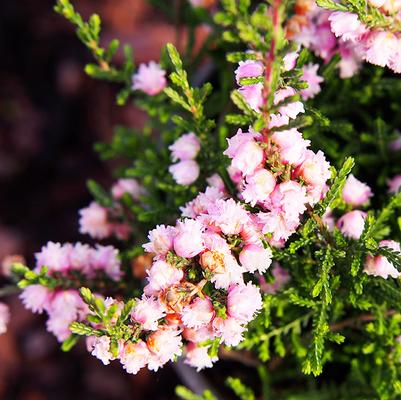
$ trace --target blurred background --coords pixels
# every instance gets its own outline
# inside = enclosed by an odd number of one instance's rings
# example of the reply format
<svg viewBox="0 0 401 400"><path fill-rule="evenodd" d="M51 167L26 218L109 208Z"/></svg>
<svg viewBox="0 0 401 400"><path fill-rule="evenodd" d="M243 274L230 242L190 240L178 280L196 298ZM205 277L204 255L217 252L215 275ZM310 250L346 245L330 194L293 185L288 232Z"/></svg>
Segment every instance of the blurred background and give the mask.
<svg viewBox="0 0 401 400"><path fill-rule="evenodd" d="M0 260L11 254L23 255L31 266L34 252L49 240L62 242L89 240L78 233L77 211L92 200L84 183L91 177L106 186L110 185L112 165L101 163L92 148L96 141L108 141L116 124L140 127L145 116L131 106L120 108L114 104L117 87L88 78L83 71L84 65L91 60L90 55L76 37L73 28L53 11L54 0L16 0L2 3L0 19L0 166ZM10 295L5 300L11 306L12 317L8 332L0 337L0 399L42 400L47 399L174 399L174 386L182 381L182 372L167 367L155 374L144 370L135 377L126 374L119 365L104 366L96 359L88 355L83 345L66 354L62 353L54 337L46 332L44 318L26 311L19 302L17 295ZM104 23L102 40L107 43L114 37L133 46L137 63L159 58L159 51L163 44L176 39L175 27L143 0L78 0L73 3L85 18L93 12L100 14ZM209 380L219 381L213 375L209 373Z"/></svg>

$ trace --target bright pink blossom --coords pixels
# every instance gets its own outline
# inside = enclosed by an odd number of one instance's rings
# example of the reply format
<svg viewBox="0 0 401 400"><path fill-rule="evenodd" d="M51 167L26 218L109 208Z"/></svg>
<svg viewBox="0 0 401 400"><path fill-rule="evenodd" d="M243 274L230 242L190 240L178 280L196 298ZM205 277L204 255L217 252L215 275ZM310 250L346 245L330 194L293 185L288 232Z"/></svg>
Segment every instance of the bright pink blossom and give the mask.
<svg viewBox="0 0 401 400"><path fill-rule="evenodd" d="M257 84L242 86L242 87L238 89L239 93L243 96L245 100L252 109L257 112L260 112L260 108L262 107L263 103L263 84L261 83L257 83Z"/></svg>
<svg viewBox="0 0 401 400"><path fill-rule="evenodd" d="M212 357L208 354L208 350L210 346L197 346L191 342L187 347L186 356L184 362L192 367L196 368L197 372L198 372L205 368L210 368L213 366L213 362L217 361L219 359L216 357Z"/></svg>
<svg viewBox="0 0 401 400"><path fill-rule="evenodd" d="M24 288L20 296L21 299L25 307L35 313L41 313L45 310L48 310L50 305L53 294L47 287L37 284L31 285Z"/></svg>
<svg viewBox="0 0 401 400"><path fill-rule="evenodd" d="M155 229L151 230L148 235L149 242L143 245L143 247L147 252L154 253L158 255L165 255L169 251L173 249L173 239L176 233L176 228L171 226L157 225Z"/></svg>
<svg viewBox="0 0 401 400"><path fill-rule="evenodd" d="M178 256L187 258L191 258L203 251L204 247L204 243L202 235L204 228L200 222L196 220L189 219L185 219L182 221L178 221L176 226L177 232L173 242L174 250Z"/></svg>
<svg viewBox="0 0 401 400"><path fill-rule="evenodd" d="M79 231L83 234L88 234L92 237L96 239L103 239L111 235L112 231L111 226L108 221L108 214L107 209L101 206L97 202L92 202L88 207L84 208L79 211L80 216L79 223L80 227Z"/></svg>
<svg viewBox="0 0 401 400"><path fill-rule="evenodd" d="M329 17L332 32L338 37L345 41L351 40L352 41L358 40L363 34L367 32L367 29L365 25L361 23L357 14L347 12L343 12L333 12Z"/></svg>
<svg viewBox="0 0 401 400"><path fill-rule="evenodd" d="M338 220L337 225L341 232L346 236L353 239L359 239L363 231L366 217L367 214L364 212L359 210L355 210L345 214Z"/></svg>
<svg viewBox="0 0 401 400"><path fill-rule="evenodd" d="M227 311L229 316L236 319L240 321L247 322L251 321L256 313L262 308L262 300L259 288L252 284L249 282L245 285L234 285L230 287L228 291L227 304Z"/></svg>
<svg viewBox="0 0 401 400"><path fill-rule="evenodd" d="M324 80L317 72L319 68L319 64L314 64L311 63L304 65L302 70L303 72L301 79L302 80L307 82L308 86L307 88L301 90L301 95L304 100L307 100L316 96L321 90L320 83L322 83Z"/></svg>
<svg viewBox="0 0 401 400"><path fill-rule="evenodd" d="M150 297L143 296L141 300L137 300L134 308L131 313L131 317L136 321L140 323L142 328L145 330L149 330L154 331L158 329L159 321L161 318L165 317L166 314L158 299Z"/></svg>
<svg viewBox="0 0 401 400"><path fill-rule="evenodd" d="M183 277L183 271L174 267L162 260L158 260L153 263L151 269L147 271L148 275L148 284L144 287L144 292L147 296L156 295L162 290L179 282Z"/></svg>
<svg viewBox="0 0 401 400"><path fill-rule="evenodd" d="M379 276L386 279L390 276L393 278L398 278L401 274L396 268L386 257L382 255L372 256L369 255L366 260L364 270L368 275ZM400 252L400 244L394 241L390 240L384 240L380 242L380 247L388 247L393 250Z"/></svg>
<svg viewBox="0 0 401 400"><path fill-rule="evenodd" d="M243 334L245 329L239 321L234 318L229 317L225 319L217 317L213 321L213 328L216 333L227 346L237 346L243 339Z"/></svg>
<svg viewBox="0 0 401 400"><path fill-rule="evenodd" d="M189 185L193 183L198 179L200 171L199 166L197 162L193 160L184 160L170 166L169 171L172 175L177 184L182 185Z"/></svg>
<svg viewBox="0 0 401 400"><path fill-rule="evenodd" d="M240 61L238 67L235 71L236 81L239 85L240 83L240 79L245 78L258 77L262 75L263 75L264 68L262 63L258 61L251 60L248 60L244 61Z"/></svg>
<svg viewBox="0 0 401 400"><path fill-rule="evenodd" d="M120 356L120 361L127 373L136 374L141 369L146 366L151 356L151 354L145 342L141 340L136 343L128 342L124 345L122 353Z"/></svg>
<svg viewBox="0 0 401 400"><path fill-rule="evenodd" d="M369 198L372 196L372 192L369 186L355 178L354 175L350 174L347 179L343 189L342 196L343 200L348 204L355 206L359 206L364 204L368 202Z"/></svg>
<svg viewBox="0 0 401 400"><path fill-rule="evenodd" d="M46 245L42 247L40 252L35 254L36 262L36 270L38 271L44 266L48 267L49 272L61 272L66 271L69 267L69 258L71 249L59 243L55 243L50 241Z"/></svg>
<svg viewBox="0 0 401 400"><path fill-rule="evenodd" d="M113 358L113 356L111 352L110 351L110 341L111 343L110 337L106 336L101 336L99 337L95 337L90 347L91 347L91 354L100 360L101 360L104 365L108 365Z"/></svg>
<svg viewBox="0 0 401 400"><path fill-rule="evenodd" d="M388 180L387 182L389 189L389 193L394 194L398 192L400 190L401 186L401 174L399 174Z"/></svg>
<svg viewBox="0 0 401 400"><path fill-rule="evenodd" d="M165 78L166 72L160 66L159 64L151 60L147 65L143 63L139 66L137 73L133 77L133 83L132 87L134 90L138 90L142 91L151 96L155 95L159 93L166 87L167 83L166 76Z"/></svg>
<svg viewBox="0 0 401 400"><path fill-rule="evenodd" d="M320 150L316 153L310 150L306 150L305 155L305 159L299 167L297 171L297 176L301 176L304 182L305 182L309 185L315 186L322 187L331 176L330 165L326 160L324 153Z"/></svg>
<svg viewBox="0 0 401 400"><path fill-rule="evenodd" d="M112 187L112 194L115 199L121 199L125 193L129 194L134 200L139 200L139 198L144 192L143 188L140 185L137 180L133 179L119 179Z"/></svg>
<svg viewBox="0 0 401 400"><path fill-rule="evenodd" d="M242 266L249 272L253 272L257 271L261 273L265 272L271 264L272 260L272 251L268 248L264 248L260 246L253 244L247 244L241 251L239 255L239 259Z"/></svg>
<svg viewBox="0 0 401 400"><path fill-rule="evenodd" d="M264 168L260 169L256 170L253 174L246 177L246 182L242 195L245 201L253 206L258 202L264 202L273 191L276 185L276 180L273 174L269 171Z"/></svg>
<svg viewBox="0 0 401 400"><path fill-rule="evenodd" d="M172 144L169 148L172 154L172 158L174 162L180 160L180 161L187 160L195 159L197 155L200 150L200 142L198 138L195 134L191 132L183 135Z"/></svg>
<svg viewBox="0 0 401 400"><path fill-rule="evenodd" d="M183 323L186 327L191 328L198 329L210 323L210 322L214 315L214 309L211 301L207 298L202 299L198 297L189 305L184 307L182 315L182 319Z"/></svg>

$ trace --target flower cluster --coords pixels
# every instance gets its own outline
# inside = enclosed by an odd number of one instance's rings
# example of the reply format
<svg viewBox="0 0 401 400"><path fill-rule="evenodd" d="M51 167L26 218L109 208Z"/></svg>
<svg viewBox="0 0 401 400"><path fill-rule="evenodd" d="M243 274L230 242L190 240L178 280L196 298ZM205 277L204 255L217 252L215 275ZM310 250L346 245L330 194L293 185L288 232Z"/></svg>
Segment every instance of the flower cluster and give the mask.
<svg viewBox="0 0 401 400"><path fill-rule="evenodd" d="M287 21L287 37L305 47L312 50L317 56L328 62L336 53L342 57L339 63L340 77L345 78L351 77L360 69L361 59L357 46L354 42L346 40L339 40L333 32L330 20L332 13L322 9L317 6L314 0L297 0L295 7L295 15Z"/></svg>
<svg viewBox="0 0 401 400"><path fill-rule="evenodd" d="M387 66L395 72L401 73L401 38L389 31L378 29L370 29L360 21L357 14L346 12L338 12L332 13L329 17L332 32L339 38L342 43L347 43L356 48L359 55L363 60L382 67ZM378 2L374 1L376 7L382 7L386 11L390 11L387 6L390 6L392 14L401 11L401 6L396 2ZM397 18L395 15L390 18Z"/></svg>
<svg viewBox="0 0 401 400"><path fill-rule="evenodd" d="M102 246L98 245L94 248L80 243L62 245L58 243L49 242L36 256L36 266L35 271L39 273L45 267L47 276L53 279L54 289L49 288L40 284L34 284L26 287L21 294L21 298L26 308L36 313L46 311L49 317L47 323L47 329L55 335L59 341L64 341L71 334L69 326L73 321L84 319L88 313L88 308L81 298L77 289L59 287L58 282L69 283L68 287L80 287L84 281L107 278L116 281L120 280L122 275L120 268L120 262L117 250L111 246Z"/></svg>
<svg viewBox="0 0 401 400"><path fill-rule="evenodd" d="M135 201L139 201L140 196L144 194L144 190L135 179L120 179L111 187L111 193L114 200L113 207L107 208L94 201L90 203L89 207L84 208L79 211L80 216L79 223L80 228L79 230L81 234L87 234L96 239L104 239L114 234L118 238L122 240L127 240L131 233L131 226L126 222L122 220L122 210L121 206L118 202L126 193Z"/></svg>
<svg viewBox="0 0 401 400"><path fill-rule="evenodd" d="M132 86L133 90L139 90L151 96L153 96L163 91L167 84L166 76L166 72L161 68L159 64L154 61L150 61L147 65L145 64L140 64L137 73L133 75L132 82Z"/></svg>
<svg viewBox="0 0 401 400"><path fill-rule="evenodd" d="M262 307L262 299L258 288L250 282L245 283L243 275L247 272L265 272L271 264L271 250L263 245L262 234L254 223L252 215L232 199L225 199L225 193L216 187L211 186L183 209L184 213L190 213L192 218L179 219L175 226L158 226L149 233L149 242L144 245L145 250L155 255L152 266L147 272L147 284L142 298L138 299L131 314L132 323L140 328L141 332L136 341L124 343L118 357L128 372L135 373L141 368L147 365L149 369L155 370L184 351L186 363L198 369L209 367L217 360L217 355L211 352L212 343L223 343L229 346L236 346L242 341L246 325ZM103 341L99 346L104 346ZM217 179L211 179L216 183Z"/></svg>
<svg viewBox="0 0 401 400"><path fill-rule="evenodd" d="M169 148L171 152L172 159L174 162L179 161L169 167L169 171L177 183L181 185L190 185L196 181L200 173L199 166L195 159L200 150L200 142L197 136L192 132L183 135L172 144Z"/></svg>

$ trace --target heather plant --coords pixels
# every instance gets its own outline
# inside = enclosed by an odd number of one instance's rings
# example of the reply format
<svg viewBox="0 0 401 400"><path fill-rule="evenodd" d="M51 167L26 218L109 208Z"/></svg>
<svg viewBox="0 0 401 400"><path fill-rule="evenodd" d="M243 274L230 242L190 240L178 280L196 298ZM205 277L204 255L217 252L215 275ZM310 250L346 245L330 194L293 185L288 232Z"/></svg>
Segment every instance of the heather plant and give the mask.
<svg viewBox="0 0 401 400"><path fill-rule="evenodd" d="M124 62L113 62L120 45L116 39L104 47L100 40L101 20L95 13L85 22L68 0L58 0L54 10L73 24L78 37L93 55L94 62L84 67L88 76L120 85L116 100L121 107L133 104L147 112L149 118L141 130L117 126L112 141L95 145L101 159L119 159L115 183L109 189L89 180L87 184L95 200L79 212L79 232L101 242L93 245L48 242L37 254L34 269L16 262L11 277L18 285L24 305L34 312L48 314L47 329L54 334L65 352L84 339L90 353L104 363L119 362L127 373L136 374L142 367L154 371L179 358L198 371L212 367L221 358L246 364L248 373L242 381L232 373L226 384L239 399L394 399L401 398L401 295L400 290L401 188L400 81L401 50L400 5L393 1L282 1L222 0L217 6L201 1L182 2L179 25L187 25L187 47L167 44L158 60L136 66L130 45L123 46ZM176 394L183 399L218 399L211 390L196 394L180 385ZM207 24L210 35L198 49L192 49L196 27ZM165 1L150 1L170 18L176 18ZM10 311L0 306L0 332L4 331Z"/></svg>

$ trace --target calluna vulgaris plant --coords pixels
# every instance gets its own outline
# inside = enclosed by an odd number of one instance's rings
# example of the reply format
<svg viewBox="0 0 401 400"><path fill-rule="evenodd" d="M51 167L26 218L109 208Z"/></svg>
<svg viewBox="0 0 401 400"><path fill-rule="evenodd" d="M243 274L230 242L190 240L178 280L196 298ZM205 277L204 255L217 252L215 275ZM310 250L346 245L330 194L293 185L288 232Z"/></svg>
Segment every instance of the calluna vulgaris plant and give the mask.
<svg viewBox="0 0 401 400"><path fill-rule="evenodd" d="M117 103L123 107L130 99L150 116L142 131L118 127L111 143L95 147L103 159L119 159L122 166L116 172L117 182L107 191L91 180L88 185L95 201L79 212L80 232L102 241L101 245L47 243L37 254L34 270L15 262L9 278L18 283L24 305L34 312L48 314L47 326L67 352L83 336L90 353L106 365L115 360L132 375L144 367L154 371L179 358L199 371L213 366L220 357L245 362L261 379L259 390L251 371L248 383L232 377L226 381L240 399L401 399L401 247L401 135L397 130L401 123L401 3L394 0L327 0L265 1L235 0L182 2L179 23L188 25L188 44L179 51L168 43L159 60L135 66L130 46L125 45L122 65L112 63L120 43L113 39L105 49L99 43L101 19L94 13L86 23L67 0L58 0L54 9L76 27L78 37L93 54L95 61L84 68L91 77L120 84ZM198 396L181 386L176 394L184 399L216 399L210 391ZM208 36L199 49L193 50L195 30L207 24ZM0 304L0 332L4 331L10 315L6 305ZM152 4L176 19L167 1L152 0ZM119 249L105 243L112 236Z"/></svg>

